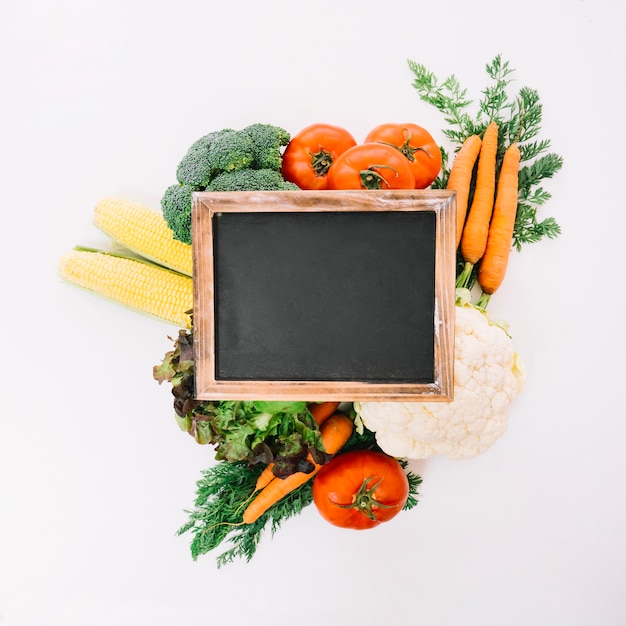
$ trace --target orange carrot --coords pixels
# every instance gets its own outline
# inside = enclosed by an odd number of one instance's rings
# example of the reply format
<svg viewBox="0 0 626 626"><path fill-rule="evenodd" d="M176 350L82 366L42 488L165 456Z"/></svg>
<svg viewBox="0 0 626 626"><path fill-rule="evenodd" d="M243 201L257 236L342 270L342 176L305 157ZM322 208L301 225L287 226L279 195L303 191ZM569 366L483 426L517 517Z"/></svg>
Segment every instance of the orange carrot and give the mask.
<svg viewBox="0 0 626 626"><path fill-rule="evenodd" d="M275 478L269 482L246 508L243 515L243 523L250 524L255 521L272 506L281 499L314 477L323 465L315 463L309 455L308 460L314 464L314 469L311 473L297 472L284 478ZM353 422L347 415L340 413L335 413L326 420L321 428L322 442L326 451L330 454L335 454L343 447L350 437L353 431Z"/></svg>
<svg viewBox="0 0 626 626"><path fill-rule="evenodd" d="M336 412L325 421L321 428L321 436L324 449L327 453L333 455L340 451L352 434L354 426L354 422L345 414L340 412Z"/></svg>
<svg viewBox="0 0 626 626"><path fill-rule="evenodd" d="M338 402L323 402L319 403L310 403L307 408L312 415L318 425L321 426L328 418L334 414L340 403ZM256 491L263 489L275 476L273 472L274 463L269 463L267 466L259 476L256 483L255 490Z"/></svg>
<svg viewBox="0 0 626 626"><path fill-rule="evenodd" d="M447 189L456 191L457 224L456 237L456 247L458 248L466 217L471 183L474 167L480 151L482 143L481 138L477 135L472 135L465 140L456 156L450 172L447 184Z"/></svg>
<svg viewBox="0 0 626 626"><path fill-rule="evenodd" d="M338 402L322 402L320 403L309 403L307 407L309 411L319 426L328 418L335 413L340 403Z"/></svg>
<svg viewBox="0 0 626 626"><path fill-rule="evenodd" d="M258 477L256 483L255 488L255 492L261 490L275 478L273 471L274 463L272 462L266 466Z"/></svg>
<svg viewBox="0 0 626 626"><path fill-rule="evenodd" d="M478 168L474 195L463 231L461 241L461 253L466 262L476 264L481 258L485 251L490 219L492 215L495 193L496 157L498 142L498 127L495 122L491 122L484 133L481 150L478 159Z"/></svg>
<svg viewBox="0 0 626 626"><path fill-rule="evenodd" d="M479 300L483 308L487 305L489 298L500 286L504 278L512 245L512 240L518 202L518 181L520 158L520 150L516 143L509 145L504 155L498 181L496 198L487 241L486 249L478 270L478 282L484 294Z"/></svg>

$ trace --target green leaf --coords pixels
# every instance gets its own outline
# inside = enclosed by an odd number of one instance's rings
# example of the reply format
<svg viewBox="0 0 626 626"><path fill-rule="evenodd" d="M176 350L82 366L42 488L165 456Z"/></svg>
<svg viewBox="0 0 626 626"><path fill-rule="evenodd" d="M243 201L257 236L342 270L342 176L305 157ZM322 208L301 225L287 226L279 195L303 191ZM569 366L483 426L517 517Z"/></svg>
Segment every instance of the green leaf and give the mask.
<svg viewBox="0 0 626 626"><path fill-rule="evenodd" d="M306 402L280 401L254 401L253 404L255 409L260 412L273 414L280 413L299 413L306 410Z"/></svg>
<svg viewBox="0 0 626 626"><path fill-rule="evenodd" d="M263 437L267 434L275 434L277 428L277 424L280 420L280 414L274 414L269 412L252 415L251 419L251 423L255 430L258 431L259 435Z"/></svg>

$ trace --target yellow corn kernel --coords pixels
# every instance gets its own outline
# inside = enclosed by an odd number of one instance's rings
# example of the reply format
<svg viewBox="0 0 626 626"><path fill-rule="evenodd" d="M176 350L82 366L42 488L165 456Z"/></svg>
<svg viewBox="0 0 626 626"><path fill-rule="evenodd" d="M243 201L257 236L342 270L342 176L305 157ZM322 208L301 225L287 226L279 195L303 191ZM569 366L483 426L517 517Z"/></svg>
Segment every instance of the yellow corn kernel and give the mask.
<svg viewBox="0 0 626 626"><path fill-rule="evenodd" d="M105 197L98 202L94 210L93 224L114 240L133 252L143 257L187 275L192 276L192 249L190 245L174 239L172 231L160 212L123 198Z"/></svg>
<svg viewBox="0 0 626 626"><path fill-rule="evenodd" d="M193 306L193 282L192 278L162 267L146 262L96 250L77 248L63 255L59 260L58 269L60 276L71 283L90 290L139 311L152 315L181 327L191 328L191 319L189 313Z"/></svg>

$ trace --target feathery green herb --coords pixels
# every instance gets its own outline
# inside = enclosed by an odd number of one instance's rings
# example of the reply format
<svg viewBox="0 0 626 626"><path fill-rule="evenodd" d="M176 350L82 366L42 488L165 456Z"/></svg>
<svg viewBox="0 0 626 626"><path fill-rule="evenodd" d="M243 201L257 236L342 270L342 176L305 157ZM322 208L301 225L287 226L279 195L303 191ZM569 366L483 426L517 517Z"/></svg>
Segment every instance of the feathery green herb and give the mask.
<svg viewBox="0 0 626 626"><path fill-rule="evenodd" d="M448 126L441 131L451 143L456 154L466 138L474 134L481 136L491 121L498 122L499 132L496 171L498 175L506 148L516 141L520 149L522 164L519 175L519 200L512 245L519 251L524 244L536 242L544 238L556 238L561 232L561 228L552 216L539 221L538 211L551 196L540 184L543 180L551 178L562 168L563 160L561 156L552 152L550 140L537 138L541 130L542 106L537 90L524 86L514 95L509 94L514 72L508 61L504 61L501 55L497 55L492 62L485 65L490 82L483 90L477 104L468 96L468 92L453 74L441 81L423 65L409 60L409 67L414 76L413 84L421 100L437 108L443 115ZM450 155L442 149L442 171L431 187L441 189L446 187L450 171Z"/></svg>
<svg viewBox="0 0 626 626"><path fill-rule="evenodd" d="M408 467L408 462L404 460L399 460L400 463L405 471L409 485L409 494L402 510L407 511L413 509L418 503L419 488L422 483L422 478L413 472Z"/></svg>
<svg viewBox="0 0 626 626"><path fill-rule="evenodd" d="M240 558L250 561L255 553L264 530L268 529L273 535L285 520L298 514L312 502L312 489L310 484L306 484L290 493L252 524L242 524L242 515L248 500L254 491L257 478L263 468L259 467L250 468L246 463L222 461L203 472L202 477L198 482L193 511L185 511L189 516L189 521L178 529L177 534L191 533L193 537L190 546L191 555L194 560L228 541L228 548L217 557L218 568Z"/></svg>

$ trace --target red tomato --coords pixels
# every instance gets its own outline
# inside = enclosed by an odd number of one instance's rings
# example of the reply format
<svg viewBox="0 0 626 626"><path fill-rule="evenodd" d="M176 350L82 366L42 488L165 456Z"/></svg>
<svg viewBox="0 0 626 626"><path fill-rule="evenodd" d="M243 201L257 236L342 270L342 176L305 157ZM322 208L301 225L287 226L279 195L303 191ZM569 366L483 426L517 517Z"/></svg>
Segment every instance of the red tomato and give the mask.
<svg viewBox="0 0 626 626"><path fill-rule="evenodd" d="M314 190L327 189L327 174L330 167L339 155L356 144L354 137L346 130L340 127L326 124L315 124L307 127L294 136L288 144L283 154L281 172L285 180L296 184L302 189Z"/></svg>
<svg viewBox="0 0 626 626"><path fill-rule="evenodd" d="M328 176L327 188L335 190L364 189L415 189L415 182L410 163L402 153L395 148L381 143L365 143L354 146L339 156L329 169Z"/></svg>
<svg viewBox="0 0 626 626"><path fill-rule="evenodd" d="M313 484L313 494L314 502L322 517L332 524L340 527L360 530L374 527L395 517L402 509L409 495L409 486L408 479L400 463L392 457L380 452L368 450L354 450L335 457L325 464L315 477Z"/></svg>
<svg viewBox="0 0 626 626"><path fill-rule="evenodd" d="M424 128L414 124L402 124L387 123L378 126L369 132L364 142L378 142L391 145L401 151L410 162L415 180L415 188L423 189L429 186L436 178L441 168L442 160L441 152L433 138Z"/></svg>

